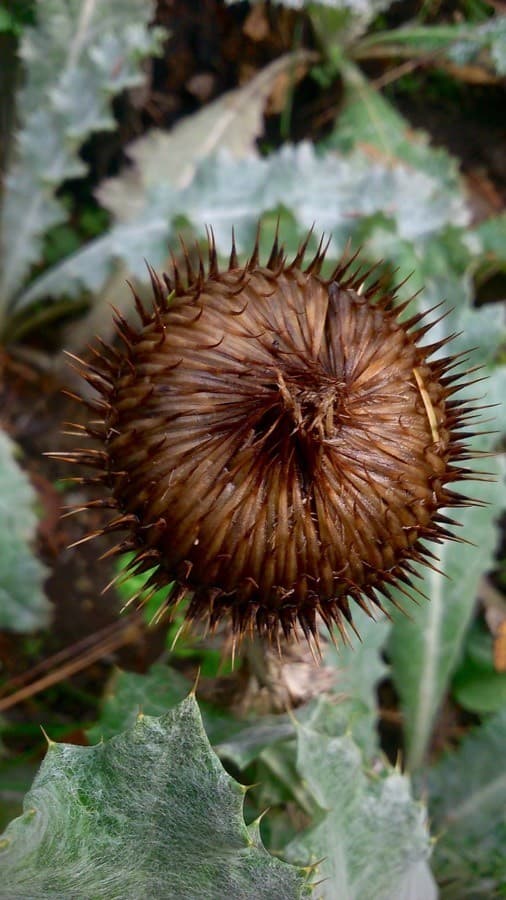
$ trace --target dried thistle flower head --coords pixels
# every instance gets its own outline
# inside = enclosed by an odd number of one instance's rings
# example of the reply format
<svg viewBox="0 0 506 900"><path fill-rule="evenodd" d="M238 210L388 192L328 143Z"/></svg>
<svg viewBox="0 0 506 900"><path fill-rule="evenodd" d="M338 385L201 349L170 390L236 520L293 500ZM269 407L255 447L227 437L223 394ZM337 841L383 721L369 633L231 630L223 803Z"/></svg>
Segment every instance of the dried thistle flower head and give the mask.
<svg viewBox="0 0 506 900"><path fill-rule="evenodd" d="M431 324L422 324L422 314L400 322L399 313L406 308L378 283L364 289L364 275L350 274L350 264L340 264L327 280L320 275L325 250L304 265L307 239L292 262L287 262L276 240L266 266L258 260L258 240L249 263L239 267L234 246L227 269L220 271L212 235L209 239L209 264L193 271L187 254L187 275L184 281L176 265L171 279L151 274L154 307L149 311L134 297L141 324L134 328L118 315L116 323L122 349L102 345L94 365L83 363L83 377L100 393L100 400L85 403L98 415L84 430L102 442L102 449L62 454L68 461L95 467L111 498L97 503L117 508L118 514L101 533L125 528L130 534L114 551L135 550L131 569L139 573L157 566L149 581L153 589L175 582L168 603L169 612L185 594L191 595L187 618L206 620L211 627L228 618L236 635L257 631L275 640L301 626L308 640L317 638L318 615L328 627L352 622L350 599L368 611L390 596L392 587L410 588L414 562L430 563L434 556L424 543L452 537L441 509L471 502L451 489L452 483L471 474L461 463L470 456L461 431L472 411L452 396L462 388L461 375L451 373L456 357L431 359L445 342L420 345Z"/></svg>

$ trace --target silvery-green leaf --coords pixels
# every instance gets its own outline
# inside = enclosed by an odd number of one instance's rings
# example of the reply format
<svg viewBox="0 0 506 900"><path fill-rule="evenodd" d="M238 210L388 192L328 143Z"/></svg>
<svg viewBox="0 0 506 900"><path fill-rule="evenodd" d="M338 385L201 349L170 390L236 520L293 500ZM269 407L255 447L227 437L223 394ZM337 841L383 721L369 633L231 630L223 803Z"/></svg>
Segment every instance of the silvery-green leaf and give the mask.
<svg viewBox="0 0 506 900"><path fill-rule="evenodd" d="M450 224L441 229L438 233L412 241L400 240L391 223L370 219L362 233L368 260L381 259L389 261L396 270L396 280L408 279L398 291L399 299L407 299L419 292L406 314L411 316L414 311L427 312L444 300L444 306L439 312L446 315L427 335L427 342L434 342L451 334L455 335L450 345L440 351L440 355L471 350L469 365L492 365L506 337L506 303L487 304L476 308L473 303L474 293L471 270L482 249L475 235ZM435 312L431 318L435 320L438 316Z"/></svg>
<svg viewBox="0 0 506 900"><path fill-rule="evenodd" d="M132 729L93 748L51 743L39 773L25 800L23 815L11 823L0 840L0 858L3 898L58 900L64 897L142 900L149 898L220 900L224 897L258 900L291 900L307 894L303 871L270 856L262 844L257 826L246 827L243 816L244 788L225 772L207 739L195 699L191 696L160 718L140 716Z"/></svg>
<svg viewBox="0 0 506 900"><path fill-rule="evenodd" d="M17 464L15 457L15 446L5 433L0 430L0 628L16 631L29 631L46 626L49 620L50 607L43 590L43 583L47 573L45 568L33 553L33 546L37 525L37 518L34 510L35 502L35 493L26 475Z"/></svg>
<svg viewBox="0 0 506 900"><path fill-rule="evenodd" d="M156 663L144 674L119 670L115 672L107 685L99 719L87 732L88 738L93 742L109 738L132 726L140 712L150 715L161 715L181 701L190 691L191 685L179 671L163 663ZM272 717L273 723L268 716L250 726L250 721L244 722L213 704L201 700L199 704L207 735L221 757L231 759L242 769L257 754L263 745L271 740L273 725L279 726L278 719L285 721L285 717Z"/></svg>
<svg viewBox="0 0 506 900"><path fill-rule="evenodd" d="M262 131L264 107L274 82L280 74L312 59L309 51L298 51L283 56L261 69L258 74L238 89L226 93L196 112L183 118L169 131L154 129L128 146L127 153L133 164L125 172L102 183L96 193L100 203L113 214L118 222L131 221L143 208L145 196L150 187L156 190L164 186L182 189L189 185L203 160L215 154L217 150L227 149L233 158L249 157L255 150L255 141Z"/></svg>
<svg viewBox="0 0 506 900"><path fill-rule="evenodd" d="M425 809L412 798L408 778L385 766L378 767L373 773L364 771L361 751L349 736L332 737L307 725L300 725L297 732L297 769L321 809L320 821L289 844L286 852L289 859L299 862L321 862L317 869L321 880L318 888L319 896L325 900L387 900L406 898L415 883L420 889L410 895L417 900L428 900L437 896L434 884L425 866L431 852Z"/></svg>
<svg viewBox="0 0 506 900"><path fill-rule="evenodd" d="M340 716L344 726L343 731L349 731L367 759L371 759L377 754L378 748L377 721L377 701L376 692L378 684L386 675L388 669L382 658L382 653L387 642L390 630L390 623L386 617L379 615L374 619L369 618L361 609L353 609L354 624L360 636L360 640L352 633L350 645L345 645L337 637L337 646L328 643L324 655L324 665L335 667L336 675L333 691L336 698L334 716Z"/></svg>
<svg viewBox="0 0 506 900"><path fill-rule="evenodd" d="M451 43L446 53L449 59L459 65L468 65L476 62L483 57L484 52L488 52L491 63L498 75L506 75L506 16L498 15L481 24L475 24L467 25L466 32L457 36L457 40Z"/></svg>
<svg viewBox="0 0 506 900"><path fill-rule="evenodd" d="M15 308L15 293L22 283L31 265L39 260L43 235L48 228L64 220L66 214L54 194L63 181L83 175L86 169L78 154L83 141L94 131L112 128L114 124L110 106L112 97L125 88L141 84L144 79L140 61L157 50L160 42L160 30L147 30L154 4L140 0L83 0L45 0L37 4L37 24L24 30L20 51L25 71L24 83L18 94L17 109L20 126L16 142L16 152L6 178L0 226L2 263L0 274L0 305L5 316L7 304Z"/></svg>
<svg viewBox="0 0 506 900"><path fill-rule="evenodd" d="M337 256L365 220L378 214L387 215L397 240L424 244L450 225L464 225L468 220L468 212L462 196L435 177L424 172L415 172L406 165L375 162L359 151L344 157L333 152L319 152L306 142L295 147L287 146L265 158L253 156L236 160L224 151L201 162L188 188L177 189L167 184L151 184L146 191L141 209L129 220L112 228L109 233L92 242L37 279L18 299L19 309L47 295L74 295L84 289L97 291L110 274L115 263L122 261L131 275L147 279L144 259L148 259L155 267L165 259L167 243L176 217L184 216L199 236L205 236L207 225L212 224L218 250L228 254L233 226L238 250L245 254L252 248L259 217L288 203L302 235L317 221L318 229L332 236L331 255ZM144 180L151 181L147 172Z"/></svg>
<svg viewBox="0 0 506 900"><path fill-rule="evenodd" d="M122 671L115 672L107 686L99 720L86 733L91 742L109 738L132 726L140 711L149 715L161 715L187 695L191 687L187 679L175 669L161 663L156 663L144 674ZM207 734L220 758L233 762L239 769L244 769L267 747L293 736L295 727L289 715L271 715L241 720L212 704L201 701L199 705Z"/></svg>
<svg viewBox="0 0 506 900"><path fill-rule="evenodd" d="M63 295L70 297L80 296L84 289L97 294L114 271L115 264L125 262L128 275L144 280L148 279L146 259L155 267L161 266L166 259L168 242L171 231L171 221L178 207L174 204L174 191L161 188L146 197L144 209L132 222L115 225L104 235L90 242L78 251L72 254L40 276L18 297L16 305L18 311L47 296L57 297Z"/></svg>
<svg viewBox="0 0 506 900"><path fill-rule="evenodd" d="M438 180L445 189L457 194L461 193L461 185L457 163L444 149L431 147L428 135L420 131L414 131L411 126L383 94L374 87L357 66L348 60L342 67L344 86L343 103L333 131L325 141L325 145L346 152L359 148L374 161L379 159L391 164L405 163L411 169L422 171Z"/></svg>

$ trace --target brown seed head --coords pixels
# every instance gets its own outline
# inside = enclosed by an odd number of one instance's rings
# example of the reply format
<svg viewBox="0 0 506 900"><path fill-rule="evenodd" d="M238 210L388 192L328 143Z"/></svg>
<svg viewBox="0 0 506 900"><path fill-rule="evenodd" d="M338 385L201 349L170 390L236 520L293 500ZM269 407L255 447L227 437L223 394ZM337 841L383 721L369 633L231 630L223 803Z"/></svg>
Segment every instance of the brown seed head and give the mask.
<svg viewBox="0 0 506 900"><path fill-rule="evenodd" d="M135 296L141 324L135 329L119 316L116 325L123 344L121 350L103 346L95 366L86 364L83 374L102 397L90 405L101 417L87 426L88 434L102 440L103 450L64 454L69 461L96 466L119 514L103 531L127 528L131 536L115 550L135 549L132 567L137 572L157 567L149 582L154 588L174 582L168 610L185 594L191 595L188 618L206 620L212 626L229 617L235 635L256 630L275 640L301 626L308 639L317 637L317 615L329 627L351 621L350 598L368 611L390 595L392 586L409 587L413 561L429 562L433 556L424 543L450 537L441 508L468 502L448 486L469 474L460 464L468 455L460 431L471 410L450 396L460 389L459 376L447 374L455 364L455 357L430 359L441 345L419 345L429 326L420 326L422 315L400 322L401 305L378 283L364 290L364 276L350 275L348 263L339 265L328 280L320 276L323 250L304 268L305 244L290 264L275 243L266 266L259 265L257 248L244 268L238 265L234 247L228 269L219 271L213 239L209 239L209 265L194 273L189 262L185 284L178 269L162 283L152 271L154 309L147 311Z"/></svg>

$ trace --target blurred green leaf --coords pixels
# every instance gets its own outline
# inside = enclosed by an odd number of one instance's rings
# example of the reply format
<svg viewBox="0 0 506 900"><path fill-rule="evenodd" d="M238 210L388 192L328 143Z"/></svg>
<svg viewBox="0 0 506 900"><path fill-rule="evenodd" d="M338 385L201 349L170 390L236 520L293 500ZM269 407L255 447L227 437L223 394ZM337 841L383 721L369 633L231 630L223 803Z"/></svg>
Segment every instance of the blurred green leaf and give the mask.
<svg viewBox="0 0 506 900"><path fill-rule="evenodd" d="M24 797L34 778L37 768L36 764L25 762L20 762L16 760L2 760L0 762L0 828L4 829L12 818L21 815Z"/></svg>
<svg viewBox="0 0 506 900"><path fill-rule="evenodd" d="M342 68L345 87L343 103L333 132L324 144L348 154L359 147L368 154L372 162L381 162L393 164L405 163L415 171L421 171L437 179L446 189L459 193L461 188L457 162L444 149L431 147L428 135L420 131L415 131L384 95L373 86L353 63L346 61Z"/></svg>
<svg viewBox="0 0 506 900"><path fill-rule="evenodd" d="M142 282L147 278L145 258L156 268L164 264L173 220L182 214L198 236L203 236L210 221L219 251L228 255L233 227L239 252L247 253L253 245L259 216L289 204L301 236L315 223L333 238L329 257L337 257L365 219L381 214L388 217L397 240L423 243L449 225L465 225L469 218L463 198L454 187L448 188L439 179L401 164L374 162L360 150L345 157L332 152L321 153L308 144L287 146L263 159L255 156L237 160L224 152L202 162L188 188L179 190L167 182L153 185L146 190L141 210L130 220L114 226L108 234L95 240L34 281L18 300L19 308L24 307L49 294L54 297L64 293L72 297L85 289L98 292L119 260L126 264L127 270Z"/></svg>
<svg viewBox="0 0 506 900"><path fill-rule="evenodd" d="M17 99L17 110L20 126L16 143L17 150L6 179L0 223L0 241L2 264L0 274L0 318L5 317L17 307L15 296L32 264L40 260L43 234L50 228L66 220L64 207L56 197L57 188L66 180L82 176L87 168L79 156L79 150L85 139L93 132L115 127L110 105L112 98L126 88L141 84L144 78L141 63L145 57L157 51L161 36L160 29L148 30L147 26L152 16L153 4L142 0L119 0L115 3L93 0L83 3L78 0L49 0L37 4L37 24L24 30L19 52L25 67L25 79Z"/></svg>
<svg viewBox="0 0 506 900"><path fill-rule="evenodd" d="M492 217L480 223L473 231L473 236L478 240L480 247L480 252L476 257L473 267L477 270L476 277L478 283L498 273L506 274L506 213Z"/></svg>
<svg viewBox="0 0 506 900"><path fill-rule="evenodd" d="M265 715L242 724L235 734L226 735L214 748L220 757L234 763L239 769L243 770L266 750L294 736L295 730L293 720L289 715Z"/></svg>
<svg viewBox="0 0 506 900"><path fill-rule="evenodd" d="M34 510L36 495L27 476L17 464L15 446L5 433L0 430L0 628L21 632L34 630L46 626L49 620L50 607L43 590L43 583L46 576L46 569L34 554L33 549L37 526L37 518Z"/></svg>
<svg viewBox="0 0 506 900"><path fill-rule="evenodd" d="M154 716L160 716L176 705L188 695L191 689L191 684L180 672L161 663L157 663L145 674L117 670L108 682L104 695L100 717L97 723L87 730L87 737L93 743L111 738L121 732L133 727L139 714Z"/></svg>
<svg viewBox="0 0 506 900"><path fill-rule="evenodd" d="M354 622L361 640L352 636L351 645L346 646L339 642L336 646L329 644L324 652L324 664L336 668L336 678L333 690L335 701L332 719L335 725L336 719L341 719L343 733L349 732L368 760L372 759L378 752L377 717L377 699L376 692L378 684L387 674L388 669L382 658L382 653L388 640L391 625L387 618L378 614L377 619L370 619L361 609L355 609L353 613Z"/></svg>
<svg viewBox="0 0 506 900"><path fill-rule="evenodd" d="M493 655L493 640L491 635L482 624L475 623L467 635L464 656L454 675L452 683L452 692L459 704L466 709L480 714L497 712L506 705L506 673L495 671Z"/></svg>
<svg viewBox="0 0 506 900"><path fill-rule="evenodd" d="M506 212L499 215L491 217L482 222L476 227L475 232L481 243L484 252L500 262L506 266Z"/></svg>
<svg viewBox="0 0 506 900"><path fill-rule="evenodd" d="M293 861L322 861L318 867L320 877L319 896L326 899L346 898L350 900L391 900L410 897L414 900L430 900L438 895L426 864L431 851L424 807L412 799L408 778L385 766L375 768L374 774L364 771L360 750L349 736L330 737L328 717L325 731L307 724L297 728L297 769L321 809L320 821L293 841L286 849L286 856Z"/></svg>
<svg viewBox="0 0 506 900"><path fill-rule="evenodd" d="M241 87L226 93L190 116L183 117L170 131L154 129L129 145L127 153L133 165L122 174L104 181L97 191L98 200L114 217L118 223L130 221L143 211L146 196L151 189L164 185L183 190L190 184L203 161L214 156L217 150L227 150L232 159L246 158L255 153L255 141L262 132L264 107L277 78L297 65L310 61L311 55L308 51L300 50L282 56L263 68Z"/></svg>
<svg viewBox="0 0 506 900"><path fill-rule="evenodd" d="M20 27L18 23L15 19L12 13L5 9L0 9L0 33L5 32L11 32L15 34L19 34Z"/></svg>
<svg viewBox="0 0 506 900"><path fill-rule="evenodd" d="M86 732L91 741L107 739L133 726L138 715L143 714L158 716L163 714L182 700L191 691L192 685L182 674L175 669L162 663L155 663L146 674L140 674L118 670L112 677L107 687L100 717L97 723ZM209 739L214 745L229 739L244 726L240 720L210 703L202 701L199 705Z"/></svg>
<svg viewBox="0 0 506 900"><path fill-rule="evenodd" d="M425 772L418 780L420 787L429 798L429 812L433 828L439 836L435 844L433 864L440 885L442 900L477 900L503 896L506 883L506 857L504 850L506 843L506 757L504 751L506 743L506 704L499 713L488 720L464 739L456 751L450 752L433 768Z"/></svg>
<svg viewBox="0 0 506 900"><path fill-rule="evenodd" d="M26 26L33 24L35 12L35 0L14 0L14 2L7 2L0 10L0 33L5 32L10 32L18 38L21 34Z"/></svg>
<svg viewBox="0 0 506 900"><path fill-rule="evenodd" d="M499 14L481 23L463 23L436 25L407 25L388 31L371 34L362 39L357 50L360 57L367 56L367 51L373 56L372 48L388 48L393 56L406 55L410 57L422 56L437 64L438 60L447 60L460 66L485 63L499 75L506 75L506 16Z"/></svg>

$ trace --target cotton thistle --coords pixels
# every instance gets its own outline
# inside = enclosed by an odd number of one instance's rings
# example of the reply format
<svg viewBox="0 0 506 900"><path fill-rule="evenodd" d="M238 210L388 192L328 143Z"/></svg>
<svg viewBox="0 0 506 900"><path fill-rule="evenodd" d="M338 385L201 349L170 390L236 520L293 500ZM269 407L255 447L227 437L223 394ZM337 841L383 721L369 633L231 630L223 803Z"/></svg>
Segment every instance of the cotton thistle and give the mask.
<svg viewBox="0 0 506 900"><path fill-rule="evenodd" d="M58 454L69 462L98 469L98 475L80 480L106 486L109 498L88 503L116 508L118 514L98 534L127 529L128 536L109 552L135 551L129 570L139 573L152 570L147 584L154 590L172 584L167 606L169 613L188 595L187 620L204 620L212 628L228 620L235 637L257 633L277 642L301 630L317 647L319 618L330 630L335 622L345 637L347 621L353 626L351 600L369 613L397 588L410 595L416 562L431 565L436 558L426 544L455 537L448 529L455 523L440 511L472 502L451 488L454 482L473 475L462 463L470 457L464 430L474 410L453 396L464 386L455 356L433 356L448 342L420 343L431 327L420 313L401 321L405 307L379 281L365 288L364 274L352 273L350 262L339 264L328 279L320 275L325 253L321 246L309 263L304 263L308 238L289 263L276 239L266 265L259 263L258 238L249 263L239 266L234 244L227 269L219 268L213 236L209 234L207 263L194 270L187 252L185 278L176 264L162 280L151 270L153 306L148 310L133 293L140 322L135 328L118 314L115 320L121 348L101 345L92 364L81 362L81 373L101 398L82 402L98 416L83 428L85 434L102 442L100 449Z"/></svg>

